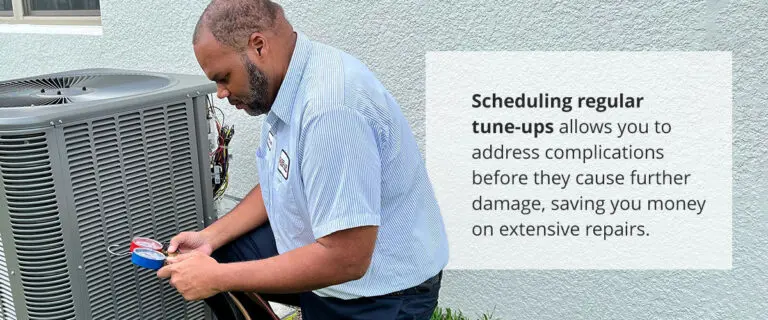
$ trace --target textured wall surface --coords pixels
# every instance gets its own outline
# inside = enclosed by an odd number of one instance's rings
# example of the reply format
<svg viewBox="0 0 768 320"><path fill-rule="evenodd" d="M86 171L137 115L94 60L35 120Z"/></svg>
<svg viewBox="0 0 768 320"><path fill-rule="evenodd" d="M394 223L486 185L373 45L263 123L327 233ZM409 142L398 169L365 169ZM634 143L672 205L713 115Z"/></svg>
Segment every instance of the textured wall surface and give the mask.
<svg viewBox="0 0 768 320"><path fill-rule="evenodd" d="M768 164L766 160L768 106L768 4L764 1L688 1L678 4L646 1L606 1L602 4L588 1L344 1L294 0L281 2L294 26L313 38L345 50L366 62L401 104L424 151L424 57L426 51L451 50L596 50L720 50L733 52L733 180L733 246L733 270L724 271L452 271L445 274L440 305L459 309L470 315L493 311L500 318L587 319L601 318L676 319L768 319L768 223L764 209L768 206ZM201 74L190 46L191 31L207 1L102 0L103 36L0 34L0 80L87 67L110 67ZM235 157L230 195L244 196L257 181L254 158L261 118L251 118L219 101L237 132L231 149Z"/></svg>

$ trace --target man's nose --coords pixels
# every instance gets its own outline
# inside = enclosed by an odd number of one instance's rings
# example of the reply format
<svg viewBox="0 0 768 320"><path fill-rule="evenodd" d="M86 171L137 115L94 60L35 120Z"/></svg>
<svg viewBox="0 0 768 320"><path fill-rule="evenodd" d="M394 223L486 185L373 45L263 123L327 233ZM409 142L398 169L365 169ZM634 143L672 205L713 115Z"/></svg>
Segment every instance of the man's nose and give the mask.
<svg viewBox="0 0 768 320"><path fill-rule="evenodd" d="M217 96L219 99L223 99L228 97L230 94L230 93L227 89L222 87L223 86L219 86L217 89Z"/></svg>

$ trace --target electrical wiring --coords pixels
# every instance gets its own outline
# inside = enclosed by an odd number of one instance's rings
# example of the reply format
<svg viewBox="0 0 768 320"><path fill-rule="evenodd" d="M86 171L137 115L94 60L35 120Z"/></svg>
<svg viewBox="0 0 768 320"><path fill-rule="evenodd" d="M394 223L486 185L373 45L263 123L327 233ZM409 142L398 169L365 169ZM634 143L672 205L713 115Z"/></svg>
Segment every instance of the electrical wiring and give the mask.
<svg viewBox="0 0 768 320"><path fill-rule="evenodd" d="M207 98L209 115L214 119L217 136L215 148L210 154L213 191L214 200L218 200L224 195L229 183L229 164L230 160L229 145L235 132L234 125L228 126L224 123L225 118L224 114L219 108L214 106L210 97ZM221 120L217 117L216 110L221 114Z"/></svg>
<svg viewBox="0 0 768 320"><path fill-rule="evenodd" d="M215 110L219 111L220 115L221 113L222 118L221 123L225 123L225 116L223 112L220 108L214 106Z"/></svg>

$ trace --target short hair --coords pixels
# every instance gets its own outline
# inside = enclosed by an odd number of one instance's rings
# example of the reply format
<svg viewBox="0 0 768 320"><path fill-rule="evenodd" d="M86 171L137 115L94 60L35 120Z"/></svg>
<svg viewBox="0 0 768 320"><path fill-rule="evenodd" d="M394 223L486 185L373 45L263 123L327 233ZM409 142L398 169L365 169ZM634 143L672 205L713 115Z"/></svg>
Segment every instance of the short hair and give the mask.
<svg viewBox="0 0 768 320"><path fill-rule="evenodd" d="M213 0L206 8L199 19L194 31L193 44L197 43L204 28L209 30L216 40L239 51L243 50L248 43L244 41L254 32L261 32L272 29L279 14L283 14L280 5L269 0Z"/></svg>

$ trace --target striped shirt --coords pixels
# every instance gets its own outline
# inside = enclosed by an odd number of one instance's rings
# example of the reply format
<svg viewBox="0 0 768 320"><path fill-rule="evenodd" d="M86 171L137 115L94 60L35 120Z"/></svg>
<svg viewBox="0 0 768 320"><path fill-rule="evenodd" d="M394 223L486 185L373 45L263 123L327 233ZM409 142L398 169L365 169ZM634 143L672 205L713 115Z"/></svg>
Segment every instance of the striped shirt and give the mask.
<svg viewBox="0 0 768 320"><path fill-rule="evenodd" d="M371 263L365 275L360 279L313 291L318 295L346 299L381 295L412 287L437 274L448 262L448 247L444 224L416 140L397 102L366 66L353 57L339 50L310 40L298 31L297 42L286 74L271 110L264 120L259 148L256 152L263 197L278 249L282 253L313 243L318 239L340 230L364 226L379 226Z"/></svg>

